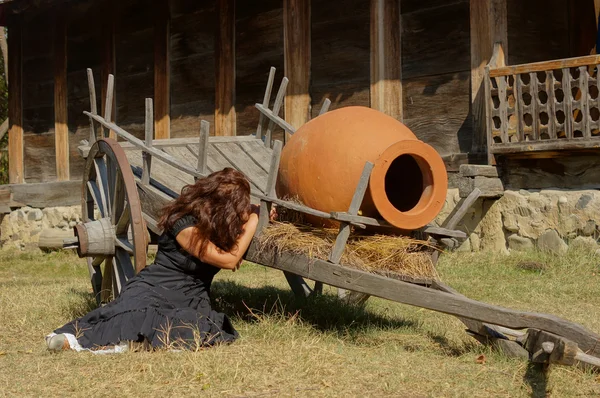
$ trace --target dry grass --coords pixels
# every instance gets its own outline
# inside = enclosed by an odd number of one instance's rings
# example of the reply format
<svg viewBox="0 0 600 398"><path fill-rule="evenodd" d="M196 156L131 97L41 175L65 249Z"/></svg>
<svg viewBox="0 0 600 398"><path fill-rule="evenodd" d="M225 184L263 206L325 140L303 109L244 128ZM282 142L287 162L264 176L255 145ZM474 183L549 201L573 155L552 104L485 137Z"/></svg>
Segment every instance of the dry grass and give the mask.
<svg viewBox="0 0 600 398"><path fill-rule="evenodd" d="M431 261L430 251L435 249L425 241L419 240L404 236L370 235L360 235L352 234L340 262L341 264L370 272L384 273L391 272L401 275L420 278L437 278L437 273ZM327 260L335 242L338 231L337 229L317 228L310 226L285 222L274 222L267 227L260 237L259 242L262 247L279 251L283 250L317 259Z"/></svg>
<svg viewBox="0 0 600 398"><path fill-rule="evenodd" d="M364 309L341 304L327 288L323 296L303 302L295 301L280 271L248 263L237 273L221 272L215 280L212 293L215 306L231 316L242 337L233 344L195 352L131 352L119 355L100 356L70 352L52 354L46 351L42 336L54 328L84 313L94 306L85 263L69 253L28 254L0 252L0 396L148 396L269 397L288 396L329 397L346 396L445 397L536 396L569 397L600 396L599 375L573 368L553 367L548 374L524 361L506 358L480 345L465 334L463 325L454 317L378 299L370 299ZM571 252L559 258L532 253L504 256L481 254L443 255L438 269L442 279L469 297L514 308L552 313L581 323L591 330L600 332L600 269L597 258L586 252ZM517 265L524 261L536 261L548 265L542 272L522 270Z"/></svg>

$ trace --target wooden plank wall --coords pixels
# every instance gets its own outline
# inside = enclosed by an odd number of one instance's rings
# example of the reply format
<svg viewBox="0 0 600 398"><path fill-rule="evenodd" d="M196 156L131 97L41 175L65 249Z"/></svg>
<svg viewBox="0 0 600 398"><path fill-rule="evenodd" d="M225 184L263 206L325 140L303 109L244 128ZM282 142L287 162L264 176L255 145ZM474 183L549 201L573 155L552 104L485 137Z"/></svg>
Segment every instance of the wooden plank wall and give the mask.
<svg viewBox="0 0 600 398"><path fill-rule="evenodd" d="M54 80L53 67L54 61L52 40L53 36L53 20L41 14L36 15L25 15L24 20L23 43L22 47L23 79L23 123L24 145L24 176L26 182L39 182L52 181L56 179L55 143L54 136ZM12 58L9 54L9 63Z"/></svg>
<svg viewBox="0 0 600 398"><path fill-rule="evenodd" d="M469 0L452 1L434 0L430 1L414 0L402 0L401 7L402 40L401 45L404 123L422 140L430 144L442 155L468 152L471 148L472 126L470 111L470 57Z"/></svg>
<svg viewBox="0 0 600 398"><path fill-rule="evenodd" d="M9 65L7 73L10 84L9 91L8 115L10 124L8 134L9 166L9 183L22 183L24 180L24 168L23 157L24 153L23 122L23 58L22 54L23 40L23 33L24 27L21 18L16 18L9 26L12 33L8 40L11 50L11 55L8 60Z"/></svg>
<svg viewBox="0 0 600 398"><path fill-rule="evenodd" d="M67 82L69 147L70 179L81 179L84 161L77 151L77 147L81 140L88 139L90 126L89 120L82 112L90 108L86 68L91 68L95 72L96 92L100 94L102 53L102 43L101 26L102 16L100 4L83 2L69 6L69 16L67 30ZM98 29L90 29L90 24L96 25Z"/></svg>
<svg viewBox="0 0 600 398"><path fill-rule="evenodd" d="M321 0L313 0L311 7L311 52L311 82L310 89L312 105L312 117L317 116L324 100L328 98L332 101L331 110L346 106L357 105L370 106L370 2L362 0L333 0L329 1Z"/></svg>
<svg viewBox="0 0 600 398"><path fill-rule="evenodd" d="M217 22L216 1L212 0L199 2L195 0L170 0L171 16L171 137L178 137L197 136L200 129L200 123L201 119L209 121L211 126L211 134L214 134L215 88L215 61L214 57L215 43L215 31Z"/></svg>
<svg viewBox="0 0 600 398"><path fill-rule="evenodd" d="M117 17L115 23L115 55L116 63L115 86L117 109L116 120L120 126L140 139L144 139L145 98L152 98L154 94L154 31L153 26L154 16L153 7L147 6L140 6L140 2L136 0L123 0L118 3L115 13Z"/></svg>
<svg viewBox="0 0 600 398"><path fill-rule="evenodd" d="M283 35L283 15L282 0L266 0L257 2L236 1L236 99L237 135L245 135L254 133L258 124L259 114L254 105L262 99L270 68L273 65L277 70L275 78L275 87L273 91L273 98L284 74ZM277 139L282 139L279 134Z"/></svg>

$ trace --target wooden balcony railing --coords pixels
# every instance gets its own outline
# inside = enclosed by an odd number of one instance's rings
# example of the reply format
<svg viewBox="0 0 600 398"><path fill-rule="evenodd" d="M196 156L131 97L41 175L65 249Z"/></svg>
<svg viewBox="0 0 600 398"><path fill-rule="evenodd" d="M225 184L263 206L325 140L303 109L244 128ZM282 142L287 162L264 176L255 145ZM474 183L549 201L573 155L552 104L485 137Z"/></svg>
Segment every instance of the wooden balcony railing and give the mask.
<svg viewBox="0 0 600 398"><path fill-rule="evenodd" d="M485 77L486 115L488 150L490 156L515 153L600 148L600 110L597 67L600 62L600 55L596 55L511 66L505 66L504 55L501 46L496 44L492 59L486 68Z"/></svg>

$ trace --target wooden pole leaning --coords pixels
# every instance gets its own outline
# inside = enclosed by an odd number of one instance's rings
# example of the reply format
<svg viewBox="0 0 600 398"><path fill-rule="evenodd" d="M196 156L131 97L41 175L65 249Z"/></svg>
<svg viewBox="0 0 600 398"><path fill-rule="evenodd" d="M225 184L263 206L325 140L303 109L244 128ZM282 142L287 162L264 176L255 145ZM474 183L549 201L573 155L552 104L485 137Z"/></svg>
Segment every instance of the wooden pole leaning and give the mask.
<svg viewBox="0 0 600 398"><path fill-rule="evenodd" d="M90 99L90 111L92 115L97 115L97 104L96 99L95 84L92 69L88 68L87 71L88 84ZM90 123L89 144L90 146L94 144L97 138L96 133L96 129L94 119L90 117Z"/></svg>
<svg viewBox="0 0 600 398"><path fill-rule="evenodd" d="M352 216L357 215L365 195L369 182L370 176L374 166L374 164L370 162L366 162L352 199L349 209L347 213ZM328 260L332 263L339 264L351 232L351 224L346 222L340 222L340 228ZM349 291L339 288L338 291L338 298L346 300L350 300L358 304L362 304L368 299L369 295L360 293L352 296ZM322 285L319 285L319 290L322 290ZM314 289L317 290L317 285Z"/></svg>
<svg viewBox="0 0 600 398"><path fill-rule="evenodd" d="M109 74L108 78L106 95L105 108L104 120L110 123L112 115L112 107L114 92L114 74ZM110 130L104 127L104 137L109 137Z"/></svg>
<svg viewBox="0 0 600 398"><path fill-rule="evenodd" d="M267 109L269 105L276 69L275 67L271 67L270 70L262 105ZM262 132L264 125L265 121L265 117L263 113L260 113L259 120L256 132L256 138L261 140L262 136Z"/></svg>
<svg viewBox="0 0 600 398"><path fill-rule="evenodd" d="M273 107L272 113L276 117L278 116L285 97L285 92L286 92L289 80L285 77L284 77L279 88ZM271 119L268 124L267 129L265 135L265 146L271 147L271 143L273 127L275 122Z"/></svg>
<svg viewBox="0 0 600 398"><path fill-rule="evenodd" d="M357 215L367 189L370 177L374 164L370 162L366 162L352 199L348 212L349 215ZM339 264L345 247L350 234L351 227L350 223L340 221L340 228L335 243L329 256L329 261L335 264Z"/></svg>
<svg viewBox="0 0 600 398"><path fill-rule="evenodd" d="M326 98L320 110L318 115L320 116L327 112L328 111L331 104L331 100L330 100L327 98Z"/></svg>
<svg viewBox="0 0 600 398"><path fill-rule="evenodd" d="M150 98L146 98L145 103L145 143L146 147L150 148L152 147L154 131L154 119L153 100ZM150 183L151 166L152 162L152 156L150 152L144 150L142 151L143 163L143 168L141 182L147 185Z"/></svg>
<svg viewBox="0 0 600 398"><path fill-rule="evenodd" d="M209 138L210 124L207 120L202 120L201 123L199 142L198 157L197 170L200 175L207 176L208 174L208 169L207 162L208 156ZM194 178L197 179L198 177Z"/></svg>
<svg viewBox="0 0 600 398"><path fill-rule="evenodd" d="M265 191L265 195L270 198L276 199L275 184L276 184L280 160L280 157L283 145L280 140L275 140L272 151L272 157ZM257 236L261 234L266 226L268 225L272 206L272 202L262 199L260 201L260 207L259 222L257 228Z"/></svg>

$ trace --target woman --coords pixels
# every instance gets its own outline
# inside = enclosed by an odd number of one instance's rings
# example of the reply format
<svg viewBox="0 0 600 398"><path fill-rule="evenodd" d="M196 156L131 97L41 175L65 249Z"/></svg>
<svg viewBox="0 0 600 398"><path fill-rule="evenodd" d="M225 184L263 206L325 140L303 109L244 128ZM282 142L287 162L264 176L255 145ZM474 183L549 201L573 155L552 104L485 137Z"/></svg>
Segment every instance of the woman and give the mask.
<svg viewBox="0 0 600 398"><path fill-rule="evenodd" d="M77 349L96 349L131 341L148 343L155 347L189 347L208 346L218 343L231 342L239 336L227 316L210 309L210 286L215 274L222 269L235 271L239 266L256 230L258 219L258 208L250 204L250 185L242 173L229 167L183 188L180 197L164 207L159 224L163 231L159 239L155 262L144 269L128 282L117 299L58 329L46 338L50 350Z"/></svg>

